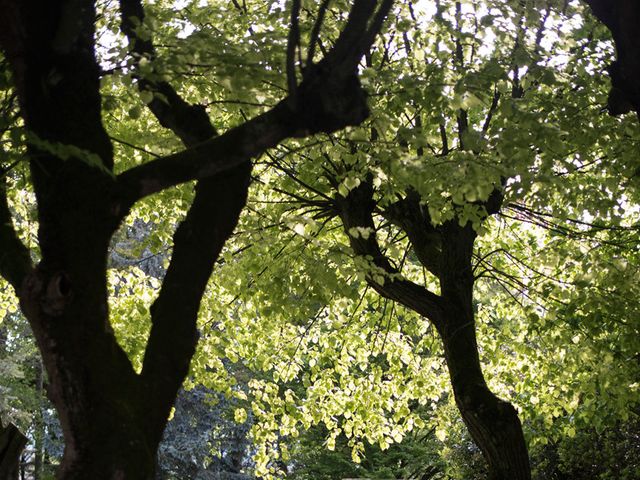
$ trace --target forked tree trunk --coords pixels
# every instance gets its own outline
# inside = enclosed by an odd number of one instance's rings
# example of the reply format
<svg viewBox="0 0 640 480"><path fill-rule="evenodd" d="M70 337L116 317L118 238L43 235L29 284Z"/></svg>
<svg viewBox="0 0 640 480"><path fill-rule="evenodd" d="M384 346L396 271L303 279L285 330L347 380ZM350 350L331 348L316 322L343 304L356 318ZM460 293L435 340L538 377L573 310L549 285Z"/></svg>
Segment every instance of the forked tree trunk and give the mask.
<svg viewBox="0 0 640 480"><path fill-rule="evenodd" d="M84 215L74 223L81 226L82 236L64 230L64 223L51 230L61 239L49 253L54 258L66 257L65 270L51 268L43 261L27 279L21 295L22 310L30 321L47 369L49 382L47 393L59 413L66 449L56 478L67 480L151 480L154 476L156 452L176 394L186 375L197 343L196 321L200 301L215 262L225 241L234 229L241 210L245 203L249 181L250 165L246 164L240 168L201 182L191 208L175 232L173 254L159 295L150 310L152 325L141 374L136 373L126 355L117 342L109 324L106 281L106 251L109 237L91 215ZM95 199L89 207L94 212L100 212L103 204ZM68 211L71 207L58 206L60 211Z"/></svg>
<svg viewBox="0 0 640 480"><path fill-rule="evenodd" d="M158 158L115 175L112 143L102 124L101 71L95 56L95 1L0 0L0 48L11 66L22 119L29 135L27 152L38 210L39 265L33 266L31 254L15 232L3 182L0 186L0 274L10 282L19 297L22 310L31 326L47 372L47 394L57 409L65 439L65 452L56 478L67 480L152 480L156 453L175 397L187 373L197 342L197 315L213 266L237 222L247 197L252 159L287 138L308 136L320 132L330 133L362 122L368 115L366 96L357 77L359 60L370 47L391 6L392 0L353 1L343 32L321 62L307 65L302 83L297 83L293 63L290 70L289 96L268 111L216 137L204 108L187 104L167 82L137 78L140 88L158 94L149 106L162 125L172 130L189 148L179 153ZM151 325L141 372L136 372L115 337L108 318L107 255L110 239L137 200L190 180L197 180L195 196L186 216L174 233L172 257L159 293L149 312ZM153 59L153 47L148 39L137 38L133 27L143 22L143 8L138 0L122 0L123 30L130 38L135 58Z"/></svg>
<svg viewBox="0 0 640 480"><path fill-rule="evenodd" d="M484 379L478 354L473 307L473 291L474 279L472 267L473 246L476 235L471 225L460 226L457 219L436 227L420 216L421 209L408 209L406 203L398 202L394 211L388 211L389 218L405 230L422 264L439 278L441 294L437 295L423 287L405 279L398 278L397 271L383 254L375 236L354 236L349 232L355 227L362 227L376 231L372 216L373 206L373 189L370 182L362 182L360 186L350 191L347 197L338 196L337 201L345 232L349 235L350 245L356 254L369 259L378 268L392 275L382 283L369 276L369 285L382 296L398 302L432 321L442 341L456 402L464 422L487 462L492 480L530 480L531 474L528 453L520 421L512 405L496 397L489 389ZM425 244L435 237L439 238L431 249Z"/></svg>

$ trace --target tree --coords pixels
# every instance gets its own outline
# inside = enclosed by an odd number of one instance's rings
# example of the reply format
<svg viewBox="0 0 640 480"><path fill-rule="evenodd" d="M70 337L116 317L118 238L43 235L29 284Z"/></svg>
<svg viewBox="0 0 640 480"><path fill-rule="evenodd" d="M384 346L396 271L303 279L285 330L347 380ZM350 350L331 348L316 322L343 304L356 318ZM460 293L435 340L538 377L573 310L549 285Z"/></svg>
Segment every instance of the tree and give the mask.
<svg viewBox="0 0 640 480"><path fill-rule="evenodd" d="M319 61L313 52L321 38L322 8L317 16L305 65L295 61L299 45L299 2L293 2L286 63L288 95L270 110L218 136L203 108L185 102L168 82L141 67L154 60L154 52L139 1L121 1L122 31L128 36L138 88L160 123L174 132L187 148L121 172L115 161L111 141L102 124L100 82L103 75L96 54L96 4L92 2L1 2L0 46L12 70L11 85L15 90L26 135L26 150L14 152L15 158L28 160L38 213L38 252L30 252L15 231L5 186L0 197L0 273L14 288L37 341L48 377L48 394L58 411L65 439L65 452L57 478L152 478L157 447L176 395L185 377L197 340L196 319L201 296L224 242L232 232L245 201L250 172L250 160L286 138L333 131L361 122L368 114L364 92L357 78L357 65L379 31L391 1L355 0L338 38ZM194 200L173 238L173 254L159 294L150 311L152 323L141 372L136 372L112 332L107 302L107 252L111 237L137 201L190 180L198 180ZM6 182L11 165L3 163L3 177ZM300 76L295 66L305 68Z"/></svg>
<svg viewBox="0 0 640 480"><path fill-rule="evenodd" d="M520 349L557 359L559 369L567 368L553 350L566 354L572 344L593 341L597 348L584 347L579 356L590 358L590 349L603 369L584 370L576 379L597 372L600 377L612 362L605 354L612 340L602 322L580 316L578 304L562 311L567 295L578 295L584 283L568 260L564 272L552 266L563 255L577 263L598 254L585 255L583 249L597 250L624 232L637 232L637 217L624 204L625 194L633 195L619 179L633 177L638 139L634 121L603 118L605 83L595 75L593 58L608 58L602 31L580 6L553 1L543 8L529 3L460 2L441 2L425 26L415 26L409 3L389 29L385 44L366 58L364 77L374 93L372 121L363 128L304 144L286 145L266 158L250 206L256 217L242 224L247 239L234 244L248 260L226 259L248 275L238 288L220 276L215 294L232 304L237 298L252 304L220 328L242 331L233 341L212 340L210 346L263 370L273 369L274 384L256 385L257 412L264 424L295 435L295 426L325 422L330 447L344 430L358 458L356 435L386 445L412 428L409 410L407 397L428 402L431 392L418 371L423 356L440 354L438 346L423 347L436 330L441 338L459 409L498 479L530 476L524 439L514 409L494 396L482 374L480 356L485 364L500 365L505 380L500 391L522 409L538 410L543 424L567 412L562 429L570 435L575 407L557 383L546 398L551 404L539 405L537 371L526 372L527 358ZM542 243L545 234L507 237L515 222L546 222L550 230L559 230L590 245ZM557 311L570 327L536 342L537 322L550 322ZM282 396L295 397L289 384L297 376L307 387L307 398L298 399L298 412ZM488 319L484 310L490 304L496 316L505 314L503 303L523 307L505 318ZM509 331L505 337L486 327L487 339L475 337L480 321ZM512 298L486 294L472 298L478 290L505 289ZM385 312L386 304L371 291L407 307ZM565 28L575 50L557 38ZM260 317L267 317L262 335L254 332ZM548 260L538 242L548 247L557 258ZM268 349L290 357L287 362L273 358ZM611 310L606 325L619 334L611 323L618 313ZM502 377L492 374L489 379L495 389ZM278 331L279 341L267 340L268 332ZM331 413L326 414L309 405L315 401ZM264 401L269 389L281 399ZM620 403L637 402L637 391ZM431 329L414 317L432 319ZM341 335L330 335L331 328L343 328ZM564 388L572 392L572 384L566 376ZM550 432L534 425L540 437ZM628 388L627 375L617 386ZM544 275L557 279L552 288ZM597 259L602 270L609 260ZM246 288L256 285L253 298ZM497 359L487 358L488 347ZM596 218L586 222L585 212ZM556 376L558 369L545 365Z"/></svg>
<svg viewBox="0 0 640 480"><path fill-rule="evenodd" d="M426 357L443 353L453 376L454 393L467 424L498 478L528 478L527 452L516 411L491 393L480 367L482 348L496 345L491 337L479 349L474 329L486 321L476 290L515 281L520 301L535 288L503 264L511 251L498 234L484 239L478 234L502 228L505 216L584 220L583 211L596 215L595 230L602 231L601 219L628 225L611 211L620 207L619 173L636 170L637 138L626 120L598 119L603 83L594 82L593 65L583 54L544 38L547 18L554 22L577 9L576 4L523 2L433 2L432 32L422 29L409 2L397 9L398 20L373 49L368 49L390 4L357 0L347 16L345 4L312 8L293 0L289 19L279 2L206 7L191 1L187 15L176 20L176 7L121 1L121 18L107 6L26 4L4 0L0 42L14 74L2 88L20 103L21 120L11 120L5 139L14 146L3 161L3 194L0 204L1 273L12 283L36 335L49 376L49 393L60 413L67 444L60 476L73 479L89 475L148 477L162 429L196 347L192 373L223 377L220 357L251 356L256 367L273 369L276 385L256 380L256 416L273 430L261 438L278 450L279 435L293 434L299 426L323 421L335 442L338 415L353 415L341 424L357 457L357 436L366 436L384 449L417 425L411 402L428 402L439 393L427 368L444 375L442 364ZM150 309L140 300L123 309L107 301L106 252L114 232L133 208L167 228L178 215L162 218L172 205L186 200L192 207L171 241L174 251L158 297ZM262 218L245 221L256 235L220 253L244 206L249 174L248 161L287 137L295 137L260 163L257 202L304 205L296 217L287 209L249 207ZM268 290L241 306L233 294L216 307L205 288L214 263L241 264L240 254L249 244L258 253L244 271L216 275L216 283L235 282L243 290L263 277L271 282ZM24 166L25 143L39 213L39 248L30 252L20 243L16 195L22 189L15 172ZM325 262L304 274L297 260L280 267L283 276L267 275L264 258L278 257L289 240L269 235L271 226L284 224L295 233L299 251L319 245L318 234L327 225L334 228L312 256ZM294 409L286 384L300 373L311 400L326 402ZM376 108L372 123L336 136L335 130L362 122L368 112L356 72L360 70ZM588 26L572 29L572 40L601 58L593 35ZM262 335L254 323L275 313L296 320ZM201 303L204 310L221 312L209 325L198 348L196 318ZM199 102L213 106L232 101L241 106L233 112L217 110L215 130ZM509 377L518 336L502 344L504 377ZM329 326L348 327L359 314L368 324L345 340ZM178 153L177 141L162 134L141 103L188 148ZM526 300L522 311L532 323L549 316ZM224 328L244 309L248 317L233 337ZM486 56L481 39L486 29L495 36L495 51ZM176 184L198 179L195 200ZM500 393L523 406L512 383ZM554 51L572 60L564 65L553 65ZM307 62L301 62L300 39L308 41ZM317 346L297 339L307 332L315 335ZM101 47L93 42L101 34L112 38ZM563 330L562 342L582 338ZM305 142L302 137L321 132L328 135ZM219 95L221 90L242 94L241 98ZM271 339L278 330L288 345ZM589 170L590 165L604 166L602 174ZM268 405L265 396L285 396ZM304 285L285 285L289 276ZM228 42L208 42L218 34ZM357 278L370 285L363 292ZM240 63L250 74L238 74Z"/></svg>
<svg viewBox="0 0 640 480"><path fill-rule="evenodd" d="M304 432L300 438L292 440L291 455L287 477L293 480L332 480L338 478L368 478L372 479L415 478L423 480L434 480L442 477L444 466L438 454L438 442L432 430L411 432L401 443L394 444L384 450L377 445L366 445L363 460L359 465L351 461L351 450L344 435L338 436L335 450L329 450L321 444L330 432L320 426L315 426Z"/></svg>
<svg viewBox="0 0 640 480"><path fill-rule="evenodd" d="M164 439L160 446L158 458L160 466L159 478L197 479L220 478L224 480L250 480L250 475L243 473L245 468L250 462L249 453L251 446L247 433L250 427L250 421L240 424L234 421L232 405L223 395L205 391L202 387L181 392L177 399L175 414L165 430Z"/></svg>

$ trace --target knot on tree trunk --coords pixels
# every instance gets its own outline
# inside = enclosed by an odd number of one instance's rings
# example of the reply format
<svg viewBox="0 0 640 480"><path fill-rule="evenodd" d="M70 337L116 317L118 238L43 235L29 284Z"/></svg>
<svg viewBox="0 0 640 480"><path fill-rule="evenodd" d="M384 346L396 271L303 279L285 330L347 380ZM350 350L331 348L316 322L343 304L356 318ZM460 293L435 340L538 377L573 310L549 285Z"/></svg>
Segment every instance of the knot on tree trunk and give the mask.
<svg viewBox="0 0 640 480"><path fill-rule="evenodd" d="M25 312L31 312L37 315L36 309L51 317L57 317L63 314L66 307L73 298L73 292L71 282L68 276L65 272L60 271L47 275L41 269L36 269L31 274L26 277L22 290L21 299L21 305Z"/></svg>

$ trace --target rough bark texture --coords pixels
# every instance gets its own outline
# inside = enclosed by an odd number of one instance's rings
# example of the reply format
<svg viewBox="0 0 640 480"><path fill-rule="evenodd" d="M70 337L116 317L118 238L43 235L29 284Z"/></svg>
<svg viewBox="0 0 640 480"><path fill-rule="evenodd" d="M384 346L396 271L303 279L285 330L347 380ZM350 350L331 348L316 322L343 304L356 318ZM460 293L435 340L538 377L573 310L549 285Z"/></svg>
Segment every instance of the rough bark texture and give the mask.
<svg viewBox="0 0 640 480"><path fill-rule="evenodd" d="M28 440L14 425L10 424L5 427L0 422L0 479L5 480L19 480L20 460L21 454Z"/></svg>
<svg viewBox="0 0 640 480"><path fill-rule="evenodd" d="M335 130L361 122L367 117L366 96L356 77L358 61L371 44L392 1L355 0L343 33L325 59L307 67L302 83L272 110L217 137L203 108L183 101L169 83L138 80L140 88L163 92L169 103L152 102L150 108L162 125L172 130L187 147L184 151L158 159L113 177L113 148L101 122L100 71L94 53L95 5L91 0L0 0L0 46L11 66L22 117L31 135L28 148L31 173L38 204L40 263L33 267L29 253L15 233L3 184L0 195L0 274L12 284L34 333L48 375L48 395L58 411L65 439L65 451L57 476L61 479L153 479L156 451L172 405L184 379L197 342L196 320L200 301L215 262L227 238L231 235L246 200L251 159L284 139ZM109 240L134 203L145 196L189 180L198 180L194 202L174 235L173 254L159 295L150 310L152 325L141 373L137 375L126 355L116 341L109 322L106 270ZM130 17L144 17L141 2L122 0L123 29L138 56L154 56L152 42L137 42Z"/></svg>
<svg viewBox="0 0 640 480"><path fill-rule="evenodd" d="M605 24L611 32L616 46L616 59L608 68L612 84L608 102L609 111L613 116L635 110L640 118L640 32L637 27L640 23L640 3L636 0L585 0L597 18Z"/></svg>
<svg viewBox="0 0 640 480"><path fill-rule="evenodd" d="M492 480L530 480L531 472L527 448L517 412L511 404L496 397L489 389L483 376L476 338L473 305L473 290L472 255L475 233L470 224L460 226L456 219L434 228L425 212L419 208L414 192L386 209L384 216L406 232L420 262L440 279L441 294L437 295L414 283L398 277L398 272L383 254L373 233L366 238L349 234L353 227L363 227L375 230L372 214L374 206L372 188L370 182L363 182L360 186L350 191L347 197L337 196L336 206L355 255L371 258L372 268L389 274L383 283L376 281L376 276L370 275L367 279L370 286L383 296L398 302L424 316L434 324L442 341L456 403L466 426L487 461ZM499 194L493 194L485 205L488 211L496 211Z"/></svg>

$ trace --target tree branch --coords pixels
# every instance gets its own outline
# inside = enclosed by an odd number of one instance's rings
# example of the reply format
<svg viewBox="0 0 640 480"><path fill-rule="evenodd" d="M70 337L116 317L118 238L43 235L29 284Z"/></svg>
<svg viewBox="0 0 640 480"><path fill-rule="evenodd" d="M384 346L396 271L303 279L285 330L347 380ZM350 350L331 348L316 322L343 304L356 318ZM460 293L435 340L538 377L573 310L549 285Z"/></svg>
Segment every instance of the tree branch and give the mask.
<svg viewBox="0 0 640 480"><path fill-rule="evenodd" d="M249 181L250 163L245 163L232 172L202 181L197 186L194 201L186 217L175 232L173 254L159 295L151 308L152 326L145 354L141 376L147 397L155 400L149 402L148 428L149 434L159 440L176 393L188 371L190 361L194 353L198 338L196 322L201 300L215 263L226 241L235 228L240 213L246 202Z"/></svg>
<svg viewBox="0 0 640 480"><path fill-rule="evenodd" d="M289 29L289 33L287 47L287 56L286 69L288 89L289 94L294 96L297 88L297 82L295 68L295 53L297 48L300 48L300 32L299 28L300 0L292 0L291 13L291 24Z"/></svg>
<svg viewBox="0 0 640 480"><path fill-rule="evenodd" d="M178 153L157 159L125 171L117 177L122 203L120 209L123 215L139 199L173 186L192 180L206 178L233 169L287 138L295 128L290 125L286 113L286 105L282 102L272 110L228 131L223 135L212 138Z"/></svg>
<svg viewBox="0 0 640 480"><path fill-rule="evenodd" d="M258 155L289 137L300 137L322 132L330 133L348 126L360 124L369 114L366 102L366 95L357 78L357 66L365 43L370 47L372 28L378 28L391 5L392 0L383 0L378 10L376 0L355 0L347 24L334 47L321 62L305 69L305 77L296 90L295 96L289 96L267 112L227 132L219 137L205 141L179 153L151 161L122 173L117 179L121 198L118 208L124 215L131 205L143 197L189 180L205 178L233 168ZM124 0L125 6L134 0ZM153 47L146 45L145 52Z"/></svg>
<svg viewBox="0 0 640 480"><path fill-rule="evenodd" d="M349 64L354 68L372 44L375 37L380 30L383 22L393 3L393 0L381 0L379 7L376 12L377 0L355 0L352 7L346 24L334 46L325 57L326 61L333 65Z"/></svg>
<svg viewBox="0 0 640 480"><path fill-rule="evenodd" d="M33 267L28 249L22 242L17 235L13 225L12 218L7 199L6 184L4 176L4 171L0 177L0 275L8 281L19 294L23 280Z"/></svg>
<svg viewBox="0 0 640 480"><path fill-rule="evenodd" d="M608 100L608 108L611 115L616 115L635 110L640 120L640 59L638 53L640 49L640 33L637 28L640 23L640 5L637 0L585 0L597 18L609 28L615 41L617 60L611 63L608 69L611 80L611 88Z"/></svg>
<svg viewBox="0 0 640 480"><path fill-rule="evenodd" d="M399 277L399 271L393 267L381 250L376 238L375 227L372 217L374 202L372 197L373 191L371 184L367 181L363 181L358 187L352 189L346 197L338 195L336 199L344 229L348 237L352 250L360 257L370 259L374 267L385 272L384 282L380 282L371 272L366 275L367 283L382 296L391 300L398 302L430 320L439 331L443 326L442 302L440 297L427 289L408 280ZM363 228L368 230L368 235L361 234Z"/></svg>
<svg viewBox="0 0 640 480"><path fill-rule="evenodd" d="M448 141L446 130L444 123L439 124L439 130L441 138L442 146L441 156L445 156L449 154L449 150Z"/></svg>
<svg viewBox="0 0 640 480"><path fill-rule="evenodd" d="M442 225L442 262L440 280L442 298L448 303L466 309L472 308L473 285L474 279L472 263L473 247L476 235L471 223L467 222L464 226L460 226L457 219L453 219ZM465 313L472 315L473 311Z"/></svg>
<svg viewBox="0 0 640 480"><path fill-rule="evenodd" d="M192 105L184 101L167 81L157 81L136 75L138 88L141 91L149 91L155 94L148 106L162 126L171 130L188 146L192 146L216 135L216 131L210 123L204 107L200 105ZM140 59L145 58L152 61L156 56L154 45L149 39L143 40L137 34L135 25L142 25L144 18L144 10L140 0L120 0L121 18L121 30L126 35L137 66Z"/></svg>
<svg viewBox="0 0 640 480"><path fill-rule="evenodd" d="M492 102L490 106L484 121L482 128L482 132L485 136L491 124L492 119L495 112L498 106L501 94L496 88L493 95Z"/></svg>
<svg viewBox="0 0 640 480"><path fill-rule="evenodd" d="M153 408L145 418L147 431L153 440L158 440L176 392L185 376L197 342L196 322L199 305L214 264L226 240L231 234L246 200L250 168L249 160L289 136L303 136L322 131L332 131L361 122L367 116L366 97L357 79L357 58L347 57L341 61L325 59L306 72L305 78L296 91L269 111L215 138L209 138L204 133L210 125L201 124L206 121L200 117L196 126L175 115L187 105L167 83L161 86L169 99L167 107L155 108L153 101L150 107L161 123L174 130L188 148L177 154L157 159L123 173L117 179L120 195L118 208L123 216L137 199L185 181L199 179L195 199L185 218L176 231L172 258L159 295L151 309L152 325L141 374L145 395L154 399ZM143 18L142 5L136 0L122 0L123 29L129 36L138 55L154 56L153 46L150 41L136 43L131 12L139 19ZM160 86L149 79L140 79L138 83L153 92Z"/></svg>
<svg viewBox="0 0 640 480"><path fill-rule="evenodd" d="M315 54L315 48L319 41L319 36L320 32L328 6L330 0L323 0L323 1L319 8L317 17L312 29L308 48L306 64L309 65L313 63L313 58Z"/></svg>
<svg viewBox="0 0 640 480"><path fill-rule="evenodd" d="M27 439L14 424L8 423L5 427L0 420L0 478L7 479L19 478L20 460L21 453L27 443Z"/></svg>
<svg viewBox="0 0 640 480"><path fill-rule="evenodd" d="M195 199L185 218L175 233L173 254L159 295L151 309L152 327L145 355L141 377L146 395L155 399L153 410L146 417L148 433L158 439L176 392L185 376L197 342L196 320L200 302L215 261L235 226L246 201L251 159L290 136L305 136L322 131L328 132L359 123L368 115L364 93L356 77L358 56L347 56L324 61L305 71L305 80L289 96L267 112L217 137L205 114L191 119L194 106L183 101L167 82L154 82L153 77L138 77L138 88L160 93L169 101L165 102L152 101L149 106L162 125L174 131L188 148L182 152L155 160L121 174L117 180L120 193L118 209L123 216L137 199L185 181L199 179ZM135 56L153 59L155 52L151 40L139 40L135 25L141 23L145 13L139 0L121 0L122 29L129 38ZM365 21L374 13L377 2L359 0L360 13L365 12ZM354 25L359 17L353 15L347 25L360 41L371 31L356 31ZM292 16L295 30L298 2L294 1ZM338 47L349 49L344 40Z"/></svg>
<svg viewBox="0 0 640 480"><path fill-rule="evenodd" d="M430 272L438 278L441 271L441 235L437 228L432 225L428 212L420 206L418 194L414 191L410 191L406 197L388 206L382 213L383 217L399 227L406 232L412 247L421 264Z"/></svg>
<svg viewBox="0 0 640 480"><path fill-rule="evenodd" d="M154 442L160 440L163 428L176 394L185 377L197 343L197 316L201 300L214 265L226 241L232 233L246 200L250 177L250 154L238 152L226 166L232 169L213 176L202 176L196 187L195 198L185 218L174 234L172 256L159 294L151 309L152 326L145 354L141 379L144 385L145 404L150 406L145 417L146 430ZM138 88L161 92L168 102L153 100L148 106L163 126L172 130L192 152L199 151L197 145L217 135L203 107L186 103L169 83L139 78ZM121 0L122 29L128 36L134 52L147 56L156 55L151 40L141 41L136 35L132 14L141 23L144 13L141 3L137 0ZM225 146L216 157L224 159L228 142L238 141L233 130L221 138L214 138L212 142ZM248 122L247 134L251 134L255 122ZM164 164L162 168L172 168L170 162ZM247 137L240 142L250 143Z"/></svg>

